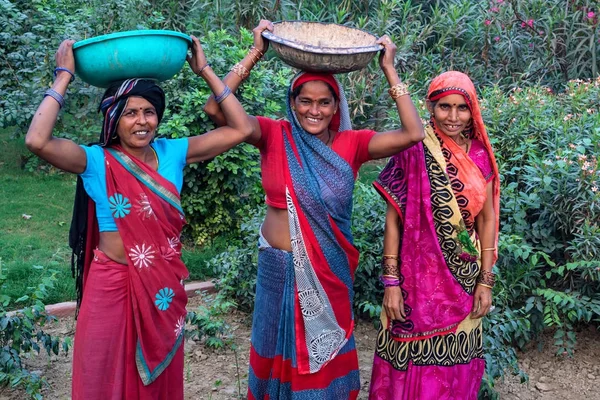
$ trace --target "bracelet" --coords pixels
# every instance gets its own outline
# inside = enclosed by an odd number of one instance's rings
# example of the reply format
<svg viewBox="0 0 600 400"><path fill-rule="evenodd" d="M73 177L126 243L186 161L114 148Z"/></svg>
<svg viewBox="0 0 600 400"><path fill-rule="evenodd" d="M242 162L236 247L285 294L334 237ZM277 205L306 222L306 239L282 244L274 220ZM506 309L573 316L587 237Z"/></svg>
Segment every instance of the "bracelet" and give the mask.
<svg viewBox="0 0 600 400"><path fill-rule="evenodd" d="M264 53L253 45L250 47L250 51L256 51L260 56L260 57L264 56Z"/></svg>
<svg viewBox="0 0 600 400"><path fill-rule="evenodd" d="M208 62L198 71L197 75L200 76L203 71L208 67L210 67L210 64Z"/></svg>
<svg viewBox="0 0 600 400"><path fill-rule="evenodd" d="M56 78L59 71L63 71L67 72L71 75L70 82L73 82L75 78L75 76L73 72L67 68L63 67L56 67L54 70L53 74L54 78Z"/></svg>
<svg viewBox="0 0 600 400"><path fill-rule="evenodd" d="M249 54L252 60L253 65L257 65L256 64L264 55L263 53L254 46L251 46L249 50ZM254 52L255 50L257 53L256 55Z"/></svg>
<svg viewBox="0 0 600 400"><path fill-rule="evenodd" d="M60 108L62 108L64 104L64 98L60 93L55 90L51 88L44 93L44 98L47 96L51 97L57 101L59 105Z"/></svg>
<svg viewBox="0 0 600 400"><path fill-rule="evenodd" d="M493 288L495 284L495 274L487 271L481 270L477 278L477 284L482 284L486 286L487 287Z"/></svg>
<svg viewBox="0 0 600 400"><path fill-rule="evenodd" d="M225 84L225 88L222 93L217 96L214 97L217 103L219 104L225 100L231 93L231 92L230 88L226 85Z"/></svg>
<svg viewBox="0 0 600 400"><path fill-rule="evenodd" d="M483 283L478 283L476 284L490 289L493 289L493 286L488 285Z"/></svg>
<svg viewBox="0 0 600 400"><path fill-rule="evenodd" d="M250 73L250 71L240 63L236 63L231 69L231 71L238 75L241 79L242 80L243 80L247 79Z"/></svg>
<svg viewBox="0 0 600 400"><path fill-rule="evenodd" d="M495 247L491 247L493 248L485 248L481 250L482 252L485 251L495 251L498 249Z"/></svg>
<svg viewBox="0 0 600 400"><path fill-rule="evenodd" d="M388 91L388 92L392 99L396 99L402 96L410 94L408 87L405 83L401 82L392 86Z"/></svg>
<svg viewBox="0 0 600 400"><path fill-rule="evenodd" d="M382 266L382 275L394 276L395 277L399 278L400 274L400 269L398 265L383 263Z"/></svg>
<svg viewBox="0 0 600 400"><path fill-rule="evenodd" d="M392 259L399 260L398 255L388 255L384 254L383 257L384 261L386 259Z"/></svg>
<svg viewBox="0 0 600 400"><path fill-rule="evenodd" d="M391 287L395 287L400 286L400 280L397 278L384 275L383 275L379 277L380 282L384 285L384 288Z"/></svg>

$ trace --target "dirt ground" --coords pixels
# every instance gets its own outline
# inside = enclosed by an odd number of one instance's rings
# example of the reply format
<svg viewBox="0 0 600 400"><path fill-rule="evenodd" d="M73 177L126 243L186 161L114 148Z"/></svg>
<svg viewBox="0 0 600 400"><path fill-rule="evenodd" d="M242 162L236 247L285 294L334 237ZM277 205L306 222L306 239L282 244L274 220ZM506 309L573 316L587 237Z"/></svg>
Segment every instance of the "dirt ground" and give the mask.
<svg viewBox="0 0 600 400"><path fill-rule="evenodd" d="M555 357L552 346L546 346L541 352L533 348L519 355L521 367L529 374L530 383L520 384L518 378L512 376L496 384L501 399L516 400L531 400L535 399L548 400L600 400L600 332L590 329L580 333L574 358ZM202 344L189 340L185 344L185 398L190 400L203 399L219 400L238 399L238 391L245 399L250 338L250 317L242 313L233 313L230 323L233 329L237 351L213 351L206 349ZM48 357L44 354L32 358L26 362L33 370L46 377L49 385L43 392L44 399L70 399L71 360L70 356ZM358 350L362 389L359 399L367 399L376 332L372 325L359 322L355 333ZM65 336L74 334L74 322L71 317L62 320L49 330L56 335ZM0 388L0 399L11 400L22 400L27 397L24 392ZM190 306L195 307L199 302L198 298L192 298ZM546 338L551 342L551 335Z"/></svg>

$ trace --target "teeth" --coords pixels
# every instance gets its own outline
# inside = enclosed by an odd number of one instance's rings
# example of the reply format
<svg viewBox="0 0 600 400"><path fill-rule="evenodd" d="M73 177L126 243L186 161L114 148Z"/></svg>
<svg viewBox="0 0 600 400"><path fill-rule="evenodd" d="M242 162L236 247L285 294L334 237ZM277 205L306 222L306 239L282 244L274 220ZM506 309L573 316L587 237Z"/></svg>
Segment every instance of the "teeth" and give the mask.
<svg viewBox="0 0 600 400"><path fill-rule="evenodd" d="M314 118L311 118L307 117L307 118L310 122L314 122L314 123L318 122L318 120Z"/></svg>
<svg viewBox="0 0 600 400"><path fill-rule="evenodd" d="M137 131L139 132L134 132L135 135L144 135L148 134L148 131Z"/></svg>

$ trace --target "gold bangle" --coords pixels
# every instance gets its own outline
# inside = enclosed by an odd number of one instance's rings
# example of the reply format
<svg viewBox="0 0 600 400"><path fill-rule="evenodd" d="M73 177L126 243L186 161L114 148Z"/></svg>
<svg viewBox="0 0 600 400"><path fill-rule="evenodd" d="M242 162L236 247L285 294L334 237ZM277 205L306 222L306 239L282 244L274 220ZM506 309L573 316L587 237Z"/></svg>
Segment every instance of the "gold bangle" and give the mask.
<svg viewBox="0 0 600 400"><path fill-rule="evenodd" d="M244 80L249 77L250 71L240 63L236 63L231 69L231 71L238 75L241 79L242 80Z"/></svg>
<svg viewBox="0 0 600 400"><path fill-rule="evenodd" d="M392 99L396 100L398 98L405 95L409 95L410 93L408 87L405 83L401 82L392 86L388 91L388 92Z"/></svg>
<svg viewBox="0 0 600 400"><path fill-rule="evenodd" d="M495 247L491 247L493 248L486 248L481 250L482 252L485 251L495 251L498 249Z"/></svg>
<svg viewBox="0 0 600 400"><path fill-rule="evenodd" d="M493 286L482 283L478 283L476 284L490 289L493 289Z"/></svg>
<svg viewBox="0 0 600 400"><path fill-rule="evenodd" d="M397 260L398 256L399 255L389 255L383 254L383 257L388 257L393 258L394 256Z"/></svg>
<svg viewBox="0 0 600 400"><path fill-rule="evenodd" d="M251 51L255 50L260 56L260 57L264 56L264 53L257 48L253 45L250 47L250 51Z"/></svg>

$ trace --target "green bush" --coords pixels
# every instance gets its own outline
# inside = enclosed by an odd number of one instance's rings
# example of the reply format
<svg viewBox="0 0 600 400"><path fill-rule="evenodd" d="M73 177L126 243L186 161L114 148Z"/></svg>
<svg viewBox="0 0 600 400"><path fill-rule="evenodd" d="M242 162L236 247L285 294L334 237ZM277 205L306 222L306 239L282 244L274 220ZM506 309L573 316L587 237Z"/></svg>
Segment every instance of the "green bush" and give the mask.
<svg viewBox="0 0 600 400"><path fill-rule="evenodd" d="M68 352L71 342L70 338L65 339L61 344L61 340L44 332L42 326L56 319L46 314L44 300L47 296L48 289L53 288L57 279L55 272L50 271L50 275L44 278L36 288L30 288L30 292L17 299L13 299L6 295L0 294L0 388L4 386L17 387L22 387L32 399L42 399L40 392L45 382L44 378L29 371L23 363L22 357L34 351L39 354L41 349L45 349L48 355L54 354L58 355L61 345L64 352ZM6 277L2 271L2 265L0 259L0 290L6 283ZM7 311L16 308L23 303L32 300L35 304L13 311ZM38 266L33 268L44 269Z"/></svg>

